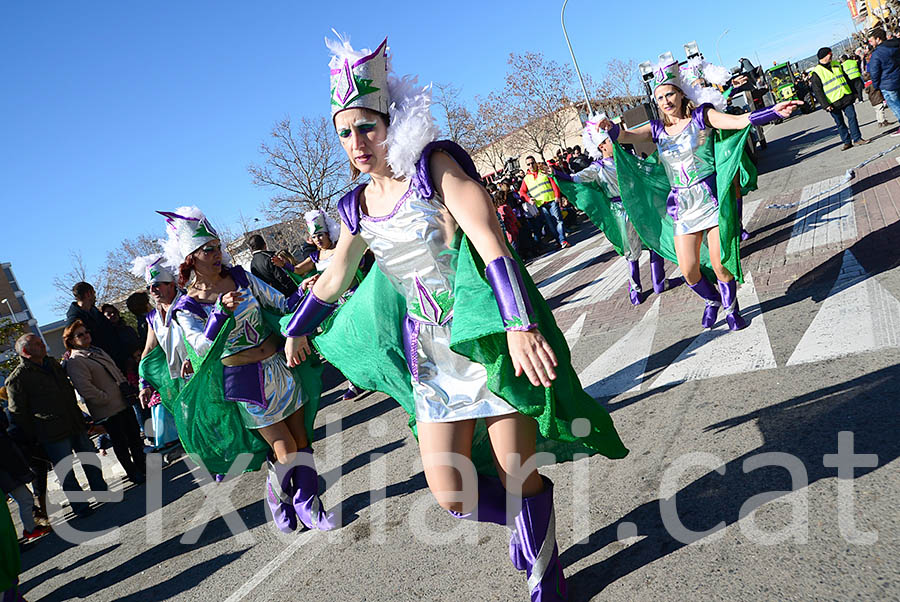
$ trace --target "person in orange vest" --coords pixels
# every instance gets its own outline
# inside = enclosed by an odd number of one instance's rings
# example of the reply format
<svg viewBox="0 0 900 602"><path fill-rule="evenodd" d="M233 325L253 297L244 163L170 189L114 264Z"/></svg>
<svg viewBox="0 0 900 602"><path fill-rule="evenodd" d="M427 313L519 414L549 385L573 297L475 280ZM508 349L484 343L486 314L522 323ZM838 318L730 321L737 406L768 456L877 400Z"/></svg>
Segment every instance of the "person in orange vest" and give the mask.
<svg viewBox="0 0 900 602"><path fill-rule="evenodd" d="M572 246L565 238L564 226L560 206L561 193L555 181L547 175L539 170L534 156L527 156L526 161L527 171L519 191L521 197L538 207L550 232L556 232L558 242L561 248L566 248Z"/></svg>

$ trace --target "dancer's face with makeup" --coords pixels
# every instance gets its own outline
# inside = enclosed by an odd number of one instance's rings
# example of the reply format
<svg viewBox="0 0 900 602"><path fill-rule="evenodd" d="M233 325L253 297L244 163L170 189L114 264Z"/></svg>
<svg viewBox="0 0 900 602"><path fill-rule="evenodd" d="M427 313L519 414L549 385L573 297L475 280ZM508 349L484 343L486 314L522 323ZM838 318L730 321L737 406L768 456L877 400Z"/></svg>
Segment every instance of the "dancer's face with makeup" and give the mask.
<svg viewBox="0 0 900 602"><path fill-rule="evenodd" d="M382 173L387 173L389 169L386 162L387 150L384 145L387 133L387 127L383 119L378 113L366 109L356 108L342 111L335 116L335 126L339 139L353 166L363 174Z"/></svg>

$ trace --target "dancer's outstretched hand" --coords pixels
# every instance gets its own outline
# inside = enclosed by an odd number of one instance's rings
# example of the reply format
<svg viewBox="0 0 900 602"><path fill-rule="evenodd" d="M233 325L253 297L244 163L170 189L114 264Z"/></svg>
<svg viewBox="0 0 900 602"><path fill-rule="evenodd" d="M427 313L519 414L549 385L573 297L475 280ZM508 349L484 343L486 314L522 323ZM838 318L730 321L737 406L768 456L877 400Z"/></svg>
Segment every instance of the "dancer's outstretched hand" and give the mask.
<svg viewBox="0 0 900 602"><path fill-rule="evenodd" d="M312 353L306 336L298 337L287 337L285 347L285 354L287 362L287 366L292 368L297 366L301 363Z"/></svg>
<svg viewBox="0 0 900 602"><path fill-rule="evenodd" d="M524 372L533 386L551 387L551 381L557 377L554 369L558 364L556 357L550 345L537 329L527 331L507 331L508 346L515 370L515 375L519 376Z"/></svg>
<svg viewBox="0 0 900 602"><path fill-rule="evenodd" d="M803 101L797 100L791 100L778 103L774 105L774 109L777 114L784 118L789 117L793 112L795 108L805 104Z"/></svg>

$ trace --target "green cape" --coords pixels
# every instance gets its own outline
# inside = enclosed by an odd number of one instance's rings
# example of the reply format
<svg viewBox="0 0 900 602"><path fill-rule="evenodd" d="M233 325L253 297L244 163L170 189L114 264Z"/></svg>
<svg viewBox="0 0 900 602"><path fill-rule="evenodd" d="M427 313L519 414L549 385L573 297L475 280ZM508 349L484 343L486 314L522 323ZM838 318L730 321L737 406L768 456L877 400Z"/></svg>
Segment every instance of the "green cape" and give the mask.
<svg viewBox="0 0 900 602"><path fill-rule="evenodd" d="M555 179L563 195L580 210L585 213L592 223L603 233L619 255L624 255L624 250L628 242L621 237L625 225L620 223L620 218L611 210L609 197L596 182L578 183L561 179Z"/></svg>
<svg viewBox="0 0 900 602"><path fill-rule="evenodd" d="M572 366L568 346L552 315L551 310L517 257L540 331L551 345L558 358L557 378L550 388L532 386L525 376L516 377L507 345L507 337L494 295L484 276L484 264L464 235L459 235L456 244L456 275L451 333L451 349L486 367L488 388L523 414L533 417L538 425L538 451L554 453L558 462L570 459L577 453L600 453L610 458L623 458L628 452L618 435L606 410L584 391ZM313 339L321 354L358 387L380 391L394 398L409 415L409 427L416 433L412 382L402 343L402 322L407 313L405 299L394 288L376 264L350 299L343 305L326 331ZM480 472L494 471L490 447L483 421L479 419L472 450L473 462ZM575 426L578 437L572 433L574 421L580 417L588 421Z"/></svg>
<svg viewBox="0 0 900 602"><path fill-rule="evenodd" d="M615 144L615 159L620 193L630 220L644 243L665 258L677 264L674 243L674 222L665 209L671 186L656 153L644 161L625 151L619 144ZM741 130L716 130L714 151L719 209L719 229L722 263L740 283L744 281L740 261L740 224L733 183L735 176L739 174L741 187L745 193L756 188L757 170L743 149L750 131L749 126ZM709 258L708 248L705 241L701 249L701 269L707 277L716 280Z"/></svg>
<svg viewBox="0 0 900 602"><path fill-rule="evenodd" d="M0 594L12 588L17 581L21 568L21 561L17 533L9 511L5 493L0 504Z"/></svg>
<svg viewBox="0 0 900 602"><path fill-rule="evenodd" d="M234 318L230 316L210 349L203 357L199 357L185 339L185 344L195 373L180 390L174 389L178 385L171 379L162 349L158 347L140 362L139 373L160 392L163 404L173 414L181 444L194 461L202 465L212 474L226 474L237 456L244 453L253 454L247 470L258 470L265 460L270 448L256 430L245 428L237 402L224 400L222 353L228 335L234 326ZM312 356L292 370L295 380L309 397L303 407L307 438L312 443L313 426L320 402L322 364L318 357ZM274 332L278 332L280 316L263 309L263 316ZM170 396L173 389L178 393L174 397Z"/></svg>

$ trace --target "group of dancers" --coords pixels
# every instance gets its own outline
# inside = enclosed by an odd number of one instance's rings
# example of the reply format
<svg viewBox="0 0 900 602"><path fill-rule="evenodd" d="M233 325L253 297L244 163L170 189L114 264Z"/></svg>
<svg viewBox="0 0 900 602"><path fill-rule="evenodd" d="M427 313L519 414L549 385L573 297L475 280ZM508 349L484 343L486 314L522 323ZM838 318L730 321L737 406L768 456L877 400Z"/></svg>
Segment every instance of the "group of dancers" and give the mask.
<svg viewBox="0 0 900 602"><path fill-rule="evenodd" d="M227 474L241 453L252 459L243 469L267 468L265 498L278 528L288 533L301 526L324 531L339 526L320 501L312 432L321 390L320 353L358 387L390 394L405 410L420 448L427 483L437 502L455 518L502 524L511 530L509 553L514 567L525 572L532 601L567 600L566 584L556 545L553 483L528 462L539 450L551 450L560 462L584 452L617 459L628 453L606 411L584 392L572 366L569 350L548 306L503 235L489 197L470 157L455 143L437 140L429 89L391 73L386 38L374 51L353 49L347 40L330 40L331 113L336 133L354 173L368 178L339 201L340 224L311 215L311 234L328 241L312 259L299 266L279 263L296 276L321 273L288 298L231 261L208 217L194 206L163 212L168 235L159 254L135 259L135 270L143 274L157 309L147 317L151 329L141 365L142 400L158 399L173 416L185 450L212 474ZM706 301L702 325L711 328L722 305L730 329L744 327L737 305L733 246L719 242L736 231L732 180L739 177L741 162L719 130L737 130L789 115L795 103L788 102L745 116L730 116L697 101L699 88L684 81L676 63L657 66L654 95L664 118L630 132L604 119L590 119L584 133L597 160L564 185L630 263L629 295L640 302L639 258L643 246L651 249L651 276L656 293L679 283L666 280L663 258L677 261L689 286ZM613 143L655 141L660 160L641 161ZM358 267L368 249L376 263L360 283ZM669 187L661 194L640 189L663 175ZM447 457L468 458L462 467ZM722 163L732 171L717 174Z"/></svg>

